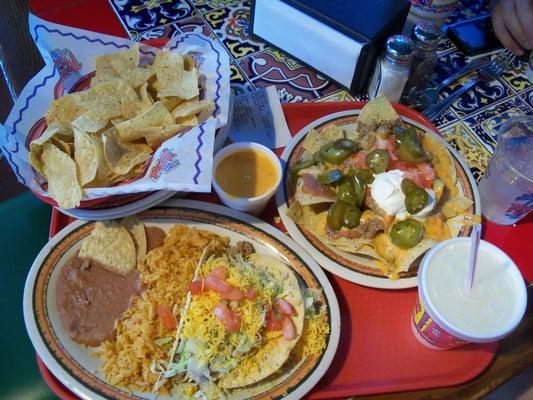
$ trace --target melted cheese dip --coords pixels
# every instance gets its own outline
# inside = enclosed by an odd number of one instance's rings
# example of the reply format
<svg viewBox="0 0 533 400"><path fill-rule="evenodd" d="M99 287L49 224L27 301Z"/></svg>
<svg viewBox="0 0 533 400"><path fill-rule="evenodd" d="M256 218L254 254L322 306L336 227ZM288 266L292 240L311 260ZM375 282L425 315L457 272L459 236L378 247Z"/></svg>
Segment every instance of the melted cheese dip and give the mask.
<svg viewBox="0 0 533 400"><path fill-rule="evenodd" d="M248 149L235 152L222 159L217 167L215 175L217 182L224 192L234 197L249 198L260 196L276 185L278 178L278 173L276 167L271 159L266 155L254 149Z"/></svg>

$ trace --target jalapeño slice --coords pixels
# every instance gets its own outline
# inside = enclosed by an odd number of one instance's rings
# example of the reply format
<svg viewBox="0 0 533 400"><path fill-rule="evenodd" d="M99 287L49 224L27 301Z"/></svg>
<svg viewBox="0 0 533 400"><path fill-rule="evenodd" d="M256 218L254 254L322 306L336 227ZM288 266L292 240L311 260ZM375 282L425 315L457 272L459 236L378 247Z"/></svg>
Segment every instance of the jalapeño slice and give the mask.
<svg viewBox="0 0 533 400"><path fill-rule="evenodd" d="M404 248L412 248L422 240L424 232L424 229L422 223L414 219L408 219L403 221L398 222L391 228L390 235L393 244L399 247Z"/></svg>

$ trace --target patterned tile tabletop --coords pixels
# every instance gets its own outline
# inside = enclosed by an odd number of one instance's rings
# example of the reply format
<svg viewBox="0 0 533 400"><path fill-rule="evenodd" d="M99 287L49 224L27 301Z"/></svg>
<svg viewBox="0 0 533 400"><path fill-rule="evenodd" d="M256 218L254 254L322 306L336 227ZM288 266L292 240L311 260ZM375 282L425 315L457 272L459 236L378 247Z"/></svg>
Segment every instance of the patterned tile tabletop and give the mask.
<svg viewBox="0 0 533 400"><path fill-rule="evenodd" d="M366 96L353 96L337 84L314 70L302 65L289 55L251 35L250 18L251 1L239 0L109 0L124 26L134 40L141 40L172 36L185 32L199 32L221 42L228 52L231 62L231 85L236 94L272 85L276 85L281 102L331 101L366 100ZM527 62L516 59L511 69L492 82L480 82L456 101L451 108L435 121L442 134L465 158L477 179L481 177L496 143L496 131L504 121L514 116L533 115L533 83L526 78ZM433 82L438 82L463 67L468 60L448 39L442 38L438 48L438 62L433 75ZM446 23L451 23L488 13L483 1L462 0L459 6ZM460 83L443 90L442 94L446 95L457 89Z"/></svg>

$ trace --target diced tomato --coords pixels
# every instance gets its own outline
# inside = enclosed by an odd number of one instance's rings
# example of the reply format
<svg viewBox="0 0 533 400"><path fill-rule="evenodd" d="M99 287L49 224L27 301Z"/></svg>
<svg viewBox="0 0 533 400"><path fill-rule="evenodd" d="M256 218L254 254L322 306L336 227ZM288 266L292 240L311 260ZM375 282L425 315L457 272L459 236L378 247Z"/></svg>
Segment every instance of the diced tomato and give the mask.
<svg viewBox="0 0 533 400"><path fill-rule="evenodd" d="M281 331L283 327L283 320L281 316L276 314L272 308L267 311L265 319L265 328L269 331Z"/></svg>
<svg viewBox="0 0 533 400"><path fill-rule="evenodd" d="M387 151L390 152L396 153L397 147L396 141L393 135L389 135L386 139L377 139L377 140L373 146L374 149L382 149Z"/></svg>
<svg viewBox="0 0 533 400"><path fill-rule="evenodd" d="M232 288L228 292L220 293L220 297L221 299L230 300L241 300L245 297L243 291L238 288L234 287L230 287Z"/></svg>
<svg viewBox="0 0 533 400"><path fill-rule="evenodd" d="M409 168L409 164L405 162L400 160L397 160L392 164L390 169L393 170L398 169L396 170L407 171Z"/></svg>
<svg viewBox="0 0 533 400"><path fill-rule="evenodd" d="M368 155L368 151L360 150L359 152L354 155L351 156L351 157L356 168L363 169L367 169L368 167L366 163L366 156Z"/></svg>
<svg viewBox="0 0 533 400"><path fill-rule="evenodd" d="M296 312L294 308L290 303L283 299L278 299L274 304L274 309L279 312L285 315L290 316L296 315Z"/></svg>
<svg viewBox="0 0 533 400"><path fill-rule="evenodd" d="M379 149L388 150L390 149L390 145L387 139L377 139L372 148L375 149Z"/></svg>
<svg viewBox="0 0 533 400"><path fill-rule="evenodd" d="M411 168L405 173L405 177L411 180L419 187L423 187L423 182L420 176L418 169Z"/></svg>
<svg viewBox="0 0 533 400"><path fill-rule="evenodd" d="M223 280L216 276L209 274L204 278L204 287L210 290L212 290L219 293L228 293L233 287L229 284Z"/></svg>
<svg viewBox="0 0 533 400"><path fill-rule="evenodd" d="M203 292L203 281L201 280L195 280L189 285L189 289L192 295L197 295Z"/></svg>
<svg viewBox="0 0 533 400"><path fill-rule="evenodd" d="M175 329L175 328L177 324L177 320L175 316L169 308L163 304L159 304L156 309L158 316L162 322L164 327L168 330Z"/></svg>
<svg viewBox="0 0 533 400"><path fill-rule="evenodd" d="M292 321L291 317L287 316L284 316L283 321L283 335L286 340L291 340L295 339L297 335L296 330L296 329L293 322Z"/></svg>
<svg viewBox="0 0 533 400"><path fill-rule="evenodd" d="M397 153L394 151L388 151L389 159L388 168L389 170L393 168L390 167L398 160L399 160Z"/></svg>
<svg viewBox="0 0 533 400"><path fill-rule="evenodd" d="M223 266L218 267L212 271L211 271L209 275L212 275L217 277L223 280L226 279L228 271L226 266L222 265Z"/></svg>
<svg viewBox="0 0 533 400"><path fill-rule="evenodd" d="M431 188L433 182L436 178L437 176L430 163L426 162L422 163L417 164L417 168L421 177L423 187L426 188Z"/></svg>
<svg viewBox="0 0 533 400"><path fill-rule="evenodd" d="M215 306L213 313L216 317L223 325L227 332L236 332L240 330L240 318L239 314L232 312L224 303L220 303Z"/></svg>
<svg viewBox="0 0 533 400"><path fill-rule="evenodd" d="M249 288L246 290L245 297L249 300L255 300L257 296L256 295L255 291L251 288Z"/></svg>

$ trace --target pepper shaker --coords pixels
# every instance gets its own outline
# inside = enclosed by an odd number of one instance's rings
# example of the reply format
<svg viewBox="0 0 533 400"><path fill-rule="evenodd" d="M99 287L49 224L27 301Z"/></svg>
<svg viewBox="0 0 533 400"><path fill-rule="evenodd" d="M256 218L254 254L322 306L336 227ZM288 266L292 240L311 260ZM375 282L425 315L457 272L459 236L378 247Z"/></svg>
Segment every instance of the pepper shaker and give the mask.
<svg viewBox="0 0 533 400"><path fill-rule="evenodd" d="M437 47L440 35L439 29L433 24L427 21L420 21L414 27L412 33L412 38L415 46L409 79L406 84L402 96L402 102L406 102L411 105L416 104L416 99L419 92L425 88L429 81L432 73L437 62Z"/></svg>
<svg viewBox="0 0 533 400"><path fill-rule="evenodd" d="M385 95L389 101L394 102L399 101L405 85L409 77L410 65L413 53L414 45L412 40L408 37L404 35L394 35L389 38L386 43L384 54L377 60L375 69L371 78L368 90L369 99L372 99L380 94Z"/></svg>

